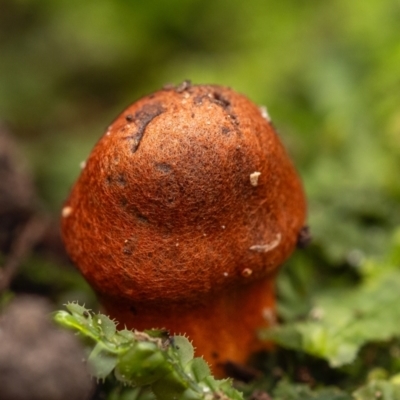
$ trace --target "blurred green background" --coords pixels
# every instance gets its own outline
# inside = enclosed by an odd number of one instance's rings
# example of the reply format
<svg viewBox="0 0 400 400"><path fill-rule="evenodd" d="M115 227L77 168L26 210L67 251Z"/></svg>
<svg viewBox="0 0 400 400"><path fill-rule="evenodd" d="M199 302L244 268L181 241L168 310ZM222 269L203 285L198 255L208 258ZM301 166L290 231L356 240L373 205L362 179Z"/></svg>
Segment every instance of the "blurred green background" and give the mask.
<svg viewBox="0 0 400 400"><path fill-rule="evenodd" d="M2 0L0 7L0 117L17 137L32 168L46 207L56 214L79 172L79 164L115 116L138 97L160 88L162 84L190 79L195 83L216 83L230 86L246 95L259 104L266 105L272 118L303 177L309 200L309 220L314 238L314 250L328 264L357 266L363 255L382 252L391 232L400 222L400 3L396 0L341 0L325 1L283 0L278 2L262 0L145 0L90 0L86 1L60 0Z"/></svg>

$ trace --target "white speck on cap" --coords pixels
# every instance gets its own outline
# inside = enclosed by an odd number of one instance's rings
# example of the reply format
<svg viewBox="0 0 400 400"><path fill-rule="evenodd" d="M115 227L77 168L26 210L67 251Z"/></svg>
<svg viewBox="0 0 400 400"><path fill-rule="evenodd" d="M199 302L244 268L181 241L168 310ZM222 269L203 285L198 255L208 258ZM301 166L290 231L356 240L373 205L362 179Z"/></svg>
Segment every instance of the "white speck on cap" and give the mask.
<svg viewBox="0 0 400 400"><path fill-rule="evenodd" d="M264 244L260 244L254 245L249 248L249 250L261 253L266 253L272 250L278 246L280 244L281 240L282 237L280 233L278 233L275 239L269 243Z"/></svg>
<svg viewBox="0 0 400 400"><path fill-rule="evenodd" d="M262 313L263 318L270 324L268 325L274 325L276 322L276 317L274 312L273 309L269 308L263 308Z"/></svg>
<svg viewBox="0 0 400 400"><path fill-rule="evenodd" d="M62 217L66 218L66 217L70 216L73 210L72 207L68 206L67 206L62 209Z"/></svg>
<svg viewBox="0 0 400 400"><path fill-rule="evenodd" d="M253 271L249 268L246 268L242 270L241 275L244 277L250 277L248 276L252 275Z"/></svg>
<svg viewBox="0 0 400 400"><path fill-rule="evenodd" d="M258 185L258 181L259 177L261 174L261 172L256 171L250 174L250 182L252 186L256 187Z"/></svg>
<svg viewBox="0 0 400 400"><path fill-rule="evenodd" d="M259 109L261 114L263 118L269 122L271 122L271 119L266 106L260 106Z"/></svg>

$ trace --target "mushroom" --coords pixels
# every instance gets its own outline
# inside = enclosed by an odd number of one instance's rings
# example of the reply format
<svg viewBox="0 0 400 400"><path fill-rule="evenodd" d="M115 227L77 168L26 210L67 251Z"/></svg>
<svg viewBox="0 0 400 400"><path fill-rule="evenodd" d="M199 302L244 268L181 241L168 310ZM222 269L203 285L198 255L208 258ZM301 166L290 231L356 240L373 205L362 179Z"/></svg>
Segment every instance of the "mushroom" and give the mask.
<svg viewBox="0 0 400 400"><path fill-rule="evenodd" d="M243 364L253 351L266 347L256 338L256 330L274 323L274 281L279 267L293 251L304 223L306 211L305 198L300 180L271 123L262 111L244 96L226 87L207 85L193 85L186 82L175 88L169 86L132 104L112 123L92 151L65 205L62 215L62 235L69 255L95 290L107 312L122 324L134 329L165 328L172 334L186 333L193 341L198 355L203 356L212 365L217 376L223 376L223 365L227 360Z"/></svg>

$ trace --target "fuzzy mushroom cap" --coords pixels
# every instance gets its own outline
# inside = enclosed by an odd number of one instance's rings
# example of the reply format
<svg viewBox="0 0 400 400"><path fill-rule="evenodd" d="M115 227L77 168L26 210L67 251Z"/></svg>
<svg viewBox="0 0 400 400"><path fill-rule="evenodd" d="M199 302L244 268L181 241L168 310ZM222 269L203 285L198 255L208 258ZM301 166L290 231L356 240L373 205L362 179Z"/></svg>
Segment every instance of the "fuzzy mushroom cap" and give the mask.
<svg viewBox="0 0 400 400"><path fill-rule="evenodd" d="M115 120L94 148L63 210L62 233L67 250L86 278L100 294L121 301L142 302L158 304L199 302L208 297L273 274L293 250L305 218L305 200L300 180L273 127L264 113L244 96L226 87L184 84L177 88L162 90L143 98L130 106Z"/></svg>

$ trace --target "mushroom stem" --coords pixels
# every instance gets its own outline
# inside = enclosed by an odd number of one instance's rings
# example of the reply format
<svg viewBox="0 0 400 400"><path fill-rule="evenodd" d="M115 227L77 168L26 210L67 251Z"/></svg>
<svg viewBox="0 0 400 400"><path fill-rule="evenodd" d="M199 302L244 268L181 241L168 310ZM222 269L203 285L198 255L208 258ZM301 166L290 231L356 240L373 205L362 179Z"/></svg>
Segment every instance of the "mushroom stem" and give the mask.
<svg viewBox="0 0 400 400"><path fill-rule="evenodd" d="M216 294L200 304L170 304L166 306L162 304L152 306L136 304L117 303L109 299L103 299L102 303L108 313L122 324L131 329L143 330L157 327L167 329L170 334L186 334L193 342L196 349L196 356L202 356L212 366L213 372L218 378L226 376L224 365L227 361L233 361L237 363L245 363L248 359L249 355L258 350L270 348L271 344L259 341L257 337L257 329L270 326L275 322L274 276L269 276L259 281L256 281L236 289L228 293Z"/></svg>

